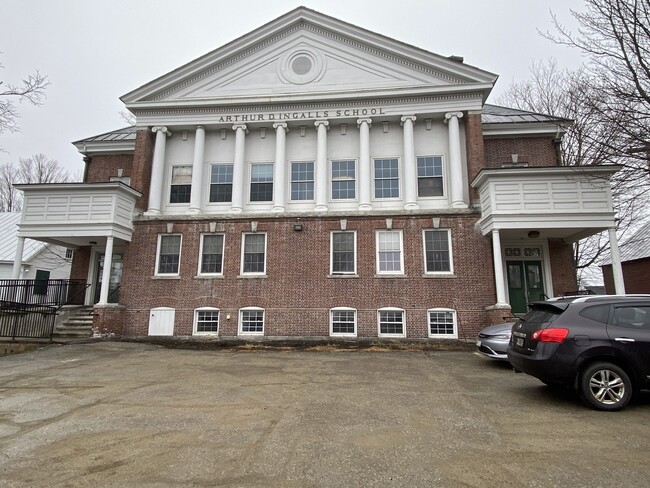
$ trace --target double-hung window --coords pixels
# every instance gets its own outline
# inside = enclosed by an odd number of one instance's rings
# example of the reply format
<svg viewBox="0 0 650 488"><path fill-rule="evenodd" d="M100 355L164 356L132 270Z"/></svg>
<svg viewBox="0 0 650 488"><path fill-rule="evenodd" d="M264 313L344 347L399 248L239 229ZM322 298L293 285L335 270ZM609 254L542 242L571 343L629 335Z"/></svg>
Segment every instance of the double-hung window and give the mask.
<svg viewBox="0 0 650 488"><path fill-rule="evenodd" d="M200 335L203 334L218 334L219 328L219 309L209 307L205 307L195 310L194 325L194 334Z"/></svg>
<svg viewBox="0 0 650 488"><path fill-rule="evenodd" d="M381 337L406 337L405 318L405 310L394 308L383 308L378 310L378 335Z"/></svg>
<svg viewBox="0 0 650 488"><path fill-rule="evenodd" d="M191 194L192 166L172 166L170 197L170 203L189 203Z"/></svg>
<svg viewBox="0 0 650 488"><path fill-rule="evenodd" d="M178 275L179 271L181 244L181 235L175 234L167 234L163 235L159 235L157 259L156 274L159 275Z"/></svg>
<svg viewBox="0 0 650 488"><path fill-rule="evenodd" d="M440 309L431 309L427 311L428 319L428 325L429 337L434 338L458 338L457 330L456 311L451 309Z"/></svg>
<svg viewBox="0 0 650 488"><path fill-rule="evenodd" d="M211 166L211 174L209 198L209 202L232 202L233 172L233 164L215 164Z"/></svg>
<svg viewBox="0 0 650 488"><path fill-rule="evenodd" d="M302 162L291 162L291 200L314 200L314 163L309 161Z"/></svg>
<svg viewBox="0 0 650 488"><path fill-rule="evenodd" d="M453 273L453 268L451 246L451 233L448 229L441 230L423 230L425 269L425 273L442 273L446 274Z"/></svg>
<svg viewBox="0 0 650 488"><path fill-rule="evenodd" d="M250 202L269 202L273 200L273 175L274 167L273 163L256 163L251 165L250 192Z"/></svg>
<svg viewBox="0 0 650 488"><path fill-rule="evenodd" d="M330 335L335 336L351 336L356 337L357 333L356 328L356 310L352 308L342 307L338 307L330 310Z"/></svg>
<svg viewBox="0 0 650 488"><path fill-rule="evenodd" d="M243 233L242 257L241 272L243 274L256 274L261 275L265 274L266 268L266 261L265 257L266 253L266 233Z"/></svg>
<svg viewBox="0 0 650 488"><path fill-rule="evenodd" d="M398 159L374 159L374 173L375 195L375 199L392 198L399 198L399 176Z"/></svg>
<svg viewBox="0 0 650 488"><path fill-rule="evenodd" d="M376 236L377 262L377 274L403 274L404 264L402 248L403 249L402 230L386 231L377 231Z"/></svg>
<svg viewBox="0 0 650 488"><path fill-rule="evenodd" d="M354 199L356 196L356 165L354 160L336 160L331 162L331 196L332 200Z"/></svg>
<svg viewBox="0 0 650 488"><path fill-rule="evenodd" d="M331 235L331 274L356 274L356 233L353 231L334 231Z"/></svg>
<svg viewBox="0 0 650 488"><path fill-rule="evenodd" d="M224 238L224 234L205 234L201 236L201 244L200 263L199 274L223 274L223 260Z"/></svg>
<svg viewBox="0 0 650 488"><path fill-rule="evenodd" d="M418 197L429 197L444 196L442 156L425 156L417 158L418 186Z"/></svg>
<svg viewBox="0 0 650 488"><path fill-rule="evenodd" d="M239 319L239 334L248 335L263 335L264 329L265 309L254 307L240 308Z"/></svg>

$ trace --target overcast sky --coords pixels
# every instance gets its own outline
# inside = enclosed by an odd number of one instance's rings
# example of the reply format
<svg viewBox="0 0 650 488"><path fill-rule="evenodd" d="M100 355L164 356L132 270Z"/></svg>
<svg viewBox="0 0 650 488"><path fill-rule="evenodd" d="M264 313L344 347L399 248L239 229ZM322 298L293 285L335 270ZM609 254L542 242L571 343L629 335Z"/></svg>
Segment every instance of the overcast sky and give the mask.
<svg viewBox="0 0 650 488"><path fill-rule="evenodd" d="M81 156L70 142L126 126L119 113L124 108L118 97L302 5L367 29L442 55L461 55L469 64L501 75L491 98L505 90L512 81L526 79L532 61L555 57L562 67L574 67L582 61L576 52L553 44L537 33L551 29L550 9L569 27L576 26L568 9L582 10L582 0L322 0L318 1L266 0L213 1L185 0L0 0L1 23L0 36L0 81L16 83L38 68L51 82L44 105L37 107L21 103L20 133L0 135L0 146L9 152L0 153L0 165L42 152L74 173L80 174L83 165Z"/></svg>

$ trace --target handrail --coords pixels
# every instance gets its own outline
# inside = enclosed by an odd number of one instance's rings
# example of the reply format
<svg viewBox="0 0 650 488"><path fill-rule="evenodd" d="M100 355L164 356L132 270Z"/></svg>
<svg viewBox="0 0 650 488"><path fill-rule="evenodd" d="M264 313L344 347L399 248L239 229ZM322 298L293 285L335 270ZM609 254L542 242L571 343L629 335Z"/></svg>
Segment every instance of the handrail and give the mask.
<svg viewBox="0 0 650 488"><path fill-rule="evenodd" d="M12 307L16 304L28 305L55 306L61 306L67 304L83 304L85 299L85 293L90 285L83 280L70 280L56 279L50 280L20 279L18 280L0 280L0 307L2 303L6 307Z"/></svg>

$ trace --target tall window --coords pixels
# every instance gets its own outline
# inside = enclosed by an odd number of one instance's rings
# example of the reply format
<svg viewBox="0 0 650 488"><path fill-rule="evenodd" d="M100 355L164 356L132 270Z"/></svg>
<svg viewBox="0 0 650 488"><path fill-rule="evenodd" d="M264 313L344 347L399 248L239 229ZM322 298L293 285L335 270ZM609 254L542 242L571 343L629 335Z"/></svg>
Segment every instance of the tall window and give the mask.
<svg viewBox="0 0 650 488"><path fill-rule="evenodd" d="M211 202L232 202L232 196L233 170L233 164L216 164L211 166L211 176L209 200Z"/></svg>
<svg viewBox="0 0 650 488"><path fill-rule="evenodd" d="M427 311L428 317L428 323L429 337L444 338L457 338L456 312L451 309L431 309Z"/></svg>
<svg viewBox="0 0 650 488"><path fill-rule="evenodd" d="M356 274L356 233L353 231L336 231L331 233L331 274Z"/></svg>
<svg viewBox="0 0 650 488"><path fill-rule="evenodd" d="M202 234L201 249L200 274L222 274L223 258L224 236L223 234Z"/></svg>
<svg viewBox="0 0 650 488"><path fill-rule="evenodd" d="M402 232L399 230L391 231L377 231L376 236L377 258L377 272L381 274L403 274Z"/></svg>
<svg viewBox="0 0 650 488"><path fill-rule="evenodd" d="M158 254L157 275L175 275L179 273L180 254L181 246L181 235L173 234L168 234L164 235L160 235L158 243Z"/></svg>
<svg viewBox="0 0 650 488"><path fill-rule="evenodd" d="M425 273L449 273L453 272L451 251L450 231L446 229L444 230L424 230L424 239Z"/></svg>
<svg viewBox="0 0 650 488"><path fill-rule="evenodd" d="M250 196L250 202L265 202L273 200L273 163L265 163L263 164L251 164L251 171Z"/></svg>
<svg viewBox="0 0 650 488"><path fill-rule="evenodd" d="M443 196L443 181L442 156L426 156L417 158L418 184L418 197L424 197Z"/></svg>
<svg viewBox="0 0 650 488"><path fill-rule="evenodd" d="M239 332L241 334L256 334L260 335L264 333L264 323L265 313L264 309L253 307L240 309Z"/></svg>
<svg viewBox="0 0 650 488"><path fill-rule="evenodd" d="M266 239L266 234L262 233L249 233L243 235L242 264L241 270L243 274L265 274L265 267Z"/></svg>
<svg viewBox="0 0 650 488"><path fill-rule="evenodd" d="M405 324L405 313L403 309L389 308L385 308L378 310L378 336L401 337L406 337Z"/></svg>
<svg viewBox="0 0 650 488"><path fill-rule="evenodd" d="M192 166L173 166L172 171L170 197L170 203L189 203L191 194Z"/></svg>
<svg viewBox="0 0 650 488"><path fill-rule="evenodd" d="M330 335L349 336L357 336L356 327L356 310L351 308L339 307L330 310Z"/></svg>
<svg viewBox="0 0 650 488"><path fill-rule="evenodd" d="M355 160L341 160L339 161L332 161L332 173L331 177L332 193L332 200L347 199L353 199L357 196L355 192L356 186L356 175Z"/></svg>
<svg viewBox="0 0 650 488"><path fill-rule="evenodd" d="M194 326L194 334L217 334L219 329L219 309L208 307L195 309Z"/></svg>
<svg viewBox="0 0 650 488"><path fill-rule="evenodd" d="M314 200L314 162L291 162L291 200Z"/></svg>
<svg viewBox="0 0 650 488"><path fill-rule="evenodd" d="M374 180L375 184L375 198L399 198L399 184L398 159L376 159L374 162L374 172L375 176Z"/></svg>

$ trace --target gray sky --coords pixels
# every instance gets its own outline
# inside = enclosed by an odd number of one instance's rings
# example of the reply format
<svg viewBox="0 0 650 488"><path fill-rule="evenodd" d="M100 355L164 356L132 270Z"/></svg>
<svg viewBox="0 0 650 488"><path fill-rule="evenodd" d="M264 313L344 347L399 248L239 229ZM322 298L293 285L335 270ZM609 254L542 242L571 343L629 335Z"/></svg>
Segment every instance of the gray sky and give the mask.
<svg viewBox="0 0 650 488"><path fill-rule="evenodd" d="M48 76L51 82L44 105L37 107L21 103L20 133L0 135L0 145L9 153L0 153L0 165L42 152L72 172L80 174L83 165L81 156L70 142L126 126L119 113L123 108L120 96L250 31L298 6L302 5L370 30L439 54L464 56L465 62L501 76L491 98L505 90L512 81L526 79L532 61L555 57L561 67L574 67L582 61L573 50L552 44L536 32L551 29L550 9L569 27L575 27L569 8L582 10L582 0L302 0L241 0L237 1L179 0L0 0L2 19L0 33L0 81L16 83L37 69Z"/></svg>

